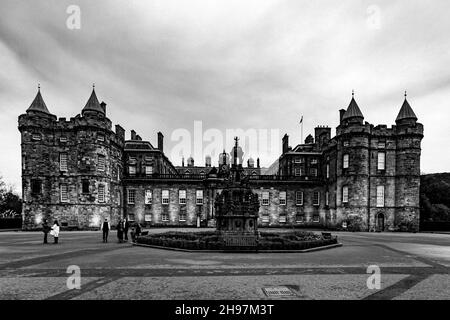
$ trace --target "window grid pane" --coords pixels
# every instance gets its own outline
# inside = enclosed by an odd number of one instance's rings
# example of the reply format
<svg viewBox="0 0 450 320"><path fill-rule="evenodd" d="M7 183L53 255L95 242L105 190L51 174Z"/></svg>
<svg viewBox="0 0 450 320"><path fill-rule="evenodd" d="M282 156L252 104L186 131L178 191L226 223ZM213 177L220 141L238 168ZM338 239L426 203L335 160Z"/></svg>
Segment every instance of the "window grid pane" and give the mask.
<svg viewBox="0 0 450 320"><path fill-rule="evenodd" d="M303 192L301 191L297 191L296 194L296 205L303 205Z"/></svg>
<svg viewBox="0 0 450 320"><path fill-rule="evenodd" d="M60 153L60 171L66 171L68 170L67 163L67 153Z"/></svg>
<svg viewBox="0 0 450 320"><path fill-rule="evenodd" d="M346 186L345 185L342 189L342 202L344 203L348 203L348 187Z"/></svg>
<svg viewBox="0 0 450 320"><path fill-rule="evenodd" d="M105 202L105 186L101 185L100 184L98 191L99 192L98 197L98 201L101 202Z"/></svg>
<svg viewBox="0 0 450 320"><path fill-rule="evenodd" d="M179 203L182 204L186 204L186 190L179 190Z"/></svg>
<svg viewBox="0 0 450 320"><path fill-rule="evenodd" d="M384 186L377 186L377 207L384 207Z"/></svg>
<svg viewBox="0 0 450 320"><path fill-rule="evenodd" d="M129 191L128 189L128 204L134 204L135 202L135 191L134 189L130 189Z"/></svg>
<svg viewBox="0 0 450 320"><path fill-rule="evenodd" d="M150 190L145 190L145 204L152 204L152 191Z"/></svg>
<svg viewBox="0 0 450 320"><path fill-rule="evenodd" d="M343 168L346 169L349 167L349 156L348 154L344 154L343 159Z"/></svg>
<svg viewBox="0 0 450 320"><path fill-rule="evenodd" d="M169 204L169 190L162 190L162 204L166 205Z"/></svg>
<svg viewBox="0 0 450 320"><path fill-rule="evenodd" d="M65 184L64 184L60 186L60 198L61 202L68 202L68 186Z"/></svg>
<svg viewBox="0 0 450 320"><path fill-rule="evenodd" d="M378 155L378 170L385 170L385 153L383 152L379 152Z"/></svg>
<svg viewBox="0 0 450 320"><path fill-rule="evenodd" d="M196 204L200 204L199 205L203 204L203 190L197 190L196 193Z"/></svg>
<svg viewBox="0 0 450 320"><path fill-rule="evenodd" d="M286 205L286 191L281 191L279 196L280 200L280 205Z"/></svg>

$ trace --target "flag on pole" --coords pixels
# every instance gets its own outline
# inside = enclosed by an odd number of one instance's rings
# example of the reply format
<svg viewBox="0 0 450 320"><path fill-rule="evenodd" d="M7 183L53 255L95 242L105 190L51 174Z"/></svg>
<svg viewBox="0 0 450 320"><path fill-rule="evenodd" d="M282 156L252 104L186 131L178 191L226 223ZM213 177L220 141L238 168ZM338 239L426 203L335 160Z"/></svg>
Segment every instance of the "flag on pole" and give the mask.
<svg viewBox="0 0 450 320"><path fill-rule="evenodd" d="M299 123L301 124L303 121L303 117L302 115Z"/></svg>

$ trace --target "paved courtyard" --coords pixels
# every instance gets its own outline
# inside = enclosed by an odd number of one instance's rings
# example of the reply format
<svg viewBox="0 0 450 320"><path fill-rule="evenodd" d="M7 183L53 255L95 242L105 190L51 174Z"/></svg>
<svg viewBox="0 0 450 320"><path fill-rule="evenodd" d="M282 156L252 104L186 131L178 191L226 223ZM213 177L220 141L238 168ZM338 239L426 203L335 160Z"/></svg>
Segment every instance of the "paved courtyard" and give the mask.
<svg viewBox="0 0 450 320"><path fill-rule="evenodd" d="M450 299L450 234L366 233L335 233L343 246L332 249L306 253L261 253L257 254L237 253L193 253L137 247L127 243L122 244L116 243L116 234L112 231L109 244L102 243L100 232L61 232L59 245L42 245L42 232L0 232L0 299L204 299L269 299L261 288L285 286L295 295L279 299ZM67 269L70 265L79 266L81 271L81 288L69 290L66 284L68 276ZM368 265L378 265L381 271L381 289L371 289L367 287ZM149 232L163 232L169 229L156 229Z"/></svg>

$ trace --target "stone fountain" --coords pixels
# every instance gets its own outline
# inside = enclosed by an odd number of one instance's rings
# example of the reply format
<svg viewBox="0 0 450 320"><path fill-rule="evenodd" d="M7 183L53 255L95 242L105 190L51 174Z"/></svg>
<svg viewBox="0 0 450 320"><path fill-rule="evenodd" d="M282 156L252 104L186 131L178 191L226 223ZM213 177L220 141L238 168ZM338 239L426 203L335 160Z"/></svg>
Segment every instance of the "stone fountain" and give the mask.
<svg viewBox="0 0 450 320"><path fill-rule="evenodd" d="M233 162L231 167L230 174L225 187L221 193L217 195L215 200L216 220L216 228L223 243L226 250L250 250L254 251L257 250L258 240L258 230L257 223L259 208L259 204L258 195L252 191L248 183L248 179L243 176L242 159L238 164L238 139L236 136L233 154Z"/></svg>

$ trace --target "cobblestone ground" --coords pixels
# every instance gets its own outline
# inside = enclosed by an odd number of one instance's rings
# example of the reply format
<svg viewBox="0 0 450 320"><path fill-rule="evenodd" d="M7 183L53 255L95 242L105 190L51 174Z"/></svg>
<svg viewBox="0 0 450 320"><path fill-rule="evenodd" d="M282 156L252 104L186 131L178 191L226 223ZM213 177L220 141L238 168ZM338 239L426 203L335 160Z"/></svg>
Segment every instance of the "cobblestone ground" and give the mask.
<svg viewBox="0 0 450 320"><path fill-rule="evenodd" d="M263 292L263 287L286 286L295 294L281 299L450 299L450 234L356 233L335 233L343 246L327 250L305 253L272 253L268 254L218 253L190 253L139 247L127 243L117 244L115 231L111 234L109 243L102 243L100 232L61 232L59 245L42 244L42 232L1 232L0 237L0 299L193 299L269 299ZM81 288L69 290L66 285L68 277L67 268L71 265L79 266L81 271ZM381 271L381 289L371 289L367 287L368 265L378 265ZM149 232L163 232L170 229L154 229Z"/></svg>

